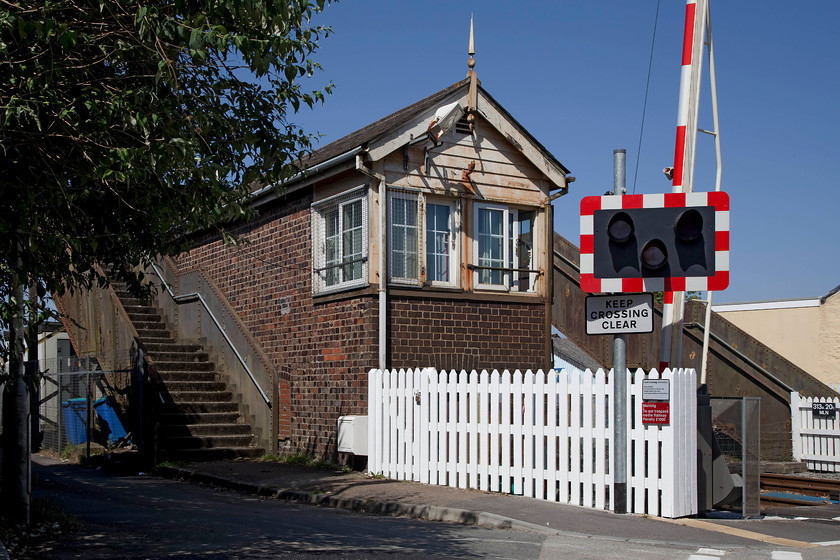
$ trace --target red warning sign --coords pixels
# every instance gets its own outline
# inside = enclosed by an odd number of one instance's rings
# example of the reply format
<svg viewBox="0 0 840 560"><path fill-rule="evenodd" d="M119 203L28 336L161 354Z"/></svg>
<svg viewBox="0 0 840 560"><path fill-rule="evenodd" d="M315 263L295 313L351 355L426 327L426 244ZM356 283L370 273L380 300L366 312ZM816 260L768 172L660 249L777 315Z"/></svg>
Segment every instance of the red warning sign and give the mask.
<svg viewBox="0 0 840 560"><path fill-rule="evenodd" d="M642 424L668 425L670 422L670 402L642 402Z"/></svg>

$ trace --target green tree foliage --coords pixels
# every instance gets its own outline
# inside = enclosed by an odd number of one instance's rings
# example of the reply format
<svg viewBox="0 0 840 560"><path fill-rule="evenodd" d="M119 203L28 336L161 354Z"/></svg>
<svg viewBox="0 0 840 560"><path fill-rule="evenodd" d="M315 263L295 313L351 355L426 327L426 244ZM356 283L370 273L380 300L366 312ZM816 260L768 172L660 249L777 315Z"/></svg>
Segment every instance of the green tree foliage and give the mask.
<svg viewBox="0 0 840 560"><path fill-rule="evenodd" d="M141 279L132 270L157 255L177 253L187 232L223 225L248 213L245 197L255 182L273 185L296 170L295 165L311 148L312 138L289 121L295 110L322 102L332 86L308 92L300 84L319 67L310 57L330 30L311 23L311 18L324 8L324 0L224 1L57 0L36 2L0 0L0 249L0 284L3 328L7 326L16 309L9 297L16 278L53 293L115 278L139 289Z"/></svg>
<svg viewBox="0 0 840 560"><path fill-rule="evenodd" d="M138 294L143 293L140 266L161 255L178 253L188 232L223 226L248 214L247 196L255 184L277 184L294 171L312 144L312 138L293 124L289 117L302 106L322 102L332 86L307 93L300 84L319 67L309 58L330 30L311 24L312 17L324 8L325 0L159 0L60 0L0 2L0 331L9 330L9 341L0 342L0 382L5 376L2 507L11 520L29 522L29 452L26 439L29 401L23 367L24 325L44 314L43 296L121 279Z"/></svg>

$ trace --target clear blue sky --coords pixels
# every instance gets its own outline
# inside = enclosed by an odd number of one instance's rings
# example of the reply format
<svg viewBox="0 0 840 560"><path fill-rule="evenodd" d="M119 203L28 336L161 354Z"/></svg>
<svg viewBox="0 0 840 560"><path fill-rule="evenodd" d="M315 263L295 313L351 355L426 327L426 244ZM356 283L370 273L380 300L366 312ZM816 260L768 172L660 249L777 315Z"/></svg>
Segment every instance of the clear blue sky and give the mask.
<svg viewBox="0 0 840 560"><path fill-rule="evenodd" d="M475 19L477 73L484 87L577 178L569 194L556 202L555 230L577 243L580 198L603 193L612 187L612 150L627 149L627 192L644 193L670 192L671 186L660 170L673 161L685 3L681 0L661 0L642 143L638 148L657 0L611 1L536 1L346 0L328 7L315 22L334 27L335 33L323 42L316 58L326 69L314 77L312 87L332 81L337 87L324 106L297 114L293 121L323 135L321 146L466 77L470 13ZM840 18L840 3L824 0L806 2L711 0L711 9L723 159L723 187L731 196L731 282L728 290L715 294L715 303L822 296L840 283L838 212L840 204L840 109L838 103L840 84L836 25ZM713 190L715 165L712 137L699 135L695 190ZM700 128L712 129L708 83L701 92Z"/></svg>

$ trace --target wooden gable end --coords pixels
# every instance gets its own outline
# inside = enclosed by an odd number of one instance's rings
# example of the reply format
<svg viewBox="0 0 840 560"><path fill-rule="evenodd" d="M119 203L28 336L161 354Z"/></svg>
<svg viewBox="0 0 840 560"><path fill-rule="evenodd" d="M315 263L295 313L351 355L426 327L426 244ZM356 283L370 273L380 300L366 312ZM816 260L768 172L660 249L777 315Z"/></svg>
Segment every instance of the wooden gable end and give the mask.
<svg viewBox="0 0 840 560"><path fill-rule="evenodd" d="M442 144L427 151L421 146L414 146L393 152L384 159L385 180L389 186L417 189L452 196L463 196L480 200L536 206L545 205L552 184L540 170L525 157L520 150L480 115L476 120L474 134L467 133L460 123L441 139Z"/></svg>

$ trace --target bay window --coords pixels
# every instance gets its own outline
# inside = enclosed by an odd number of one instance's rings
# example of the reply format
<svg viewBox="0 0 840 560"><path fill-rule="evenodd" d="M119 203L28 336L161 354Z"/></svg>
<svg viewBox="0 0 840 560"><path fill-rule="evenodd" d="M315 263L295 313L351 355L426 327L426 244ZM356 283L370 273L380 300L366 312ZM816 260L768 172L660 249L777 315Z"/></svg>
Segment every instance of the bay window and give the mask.
<svg viewBox="0 0 840 560"><path fill-rule="evenodd" d="M515 292L534 292L535 277L533 259L535 210L519 210L500 205L479 203L475 205L474 260L473 266L475 286L479 289L504 290Z"/></svg>
<svg viewBox="0 0 840 560"><path fill-rule="evenodd" d="M361 286L367 284L368 208L366 193L357 191L312 205L313 259L313 293L321 293Z"/></svg>

